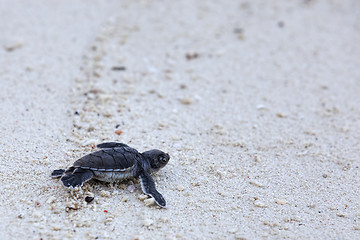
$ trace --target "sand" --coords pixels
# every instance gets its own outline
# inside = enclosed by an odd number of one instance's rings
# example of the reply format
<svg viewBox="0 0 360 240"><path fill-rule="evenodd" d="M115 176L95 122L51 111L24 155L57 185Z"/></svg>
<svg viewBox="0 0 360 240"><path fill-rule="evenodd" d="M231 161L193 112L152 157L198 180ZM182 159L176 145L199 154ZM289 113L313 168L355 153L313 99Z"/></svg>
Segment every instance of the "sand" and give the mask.
<svg viewBox="0 0 360 240"><path fill-rule="evenodd" d="M0 116L1 124L0 159L0 231L3 239L319 239L360 239L360 147L360 69L360 13L359 1L175 1L24 1L1 1L0 6ZM167 201L167 209L159 209L142 193L138 179L112 184L89 181L81 189L70 190L48 176L53 169L68 167L79 157L96 150L95 145L105 141L123 142L141 151L157 148L170 153L171 159L168 165L154 176L157 187ZM92 203L85 203L85 197L92 194L96 197Z"/></svg>

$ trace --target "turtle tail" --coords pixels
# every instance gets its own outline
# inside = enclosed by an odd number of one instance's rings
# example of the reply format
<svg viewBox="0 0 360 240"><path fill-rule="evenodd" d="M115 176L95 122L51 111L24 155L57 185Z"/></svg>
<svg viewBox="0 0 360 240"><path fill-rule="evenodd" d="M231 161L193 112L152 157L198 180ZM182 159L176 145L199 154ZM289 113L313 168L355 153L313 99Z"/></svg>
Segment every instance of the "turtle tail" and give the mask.
<svg viewBox="0 0 360 240"><path fill-rule="evenodd" d="M63 169L57 169L59 170L54 170L51 174L51 176L52 178L56 178L60 177L64 174L65 170Z"/></svg>
<svg viewBox="0 0 360 240"><path fill-rule="evenodd" d="M66 171L65 171L63 176L62 176L61 180L66 187L75 187L80 186L85 182L91 179L94 175L94 174L91 170L78 168L71 167Z"/></svg>

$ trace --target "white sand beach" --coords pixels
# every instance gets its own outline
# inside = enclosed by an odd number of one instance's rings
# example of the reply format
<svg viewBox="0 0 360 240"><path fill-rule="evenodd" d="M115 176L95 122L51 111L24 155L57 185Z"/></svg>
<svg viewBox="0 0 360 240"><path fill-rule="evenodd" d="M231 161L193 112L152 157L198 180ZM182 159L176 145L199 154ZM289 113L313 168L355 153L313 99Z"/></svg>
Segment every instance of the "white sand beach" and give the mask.
<svg viewBox="0 0 360 240"><path fill-rule="evenodd" d="M294 1L130 1L80 1L0 0L0 185L0 232L3 239L360 239L360 2L355 0L337 1L302 0ZM156 148L170 153L171 159L167 166L153 176L157 187L167 201L167 209L159 208L143 193L138 179L115 183L88 182L78 189L68 190L59 180L50 178L51 170L70 167L75 160L96 150L95 145L107 141L123 142L141 152ZM84 200L89 193L96 197L90 204Z"/></svg>

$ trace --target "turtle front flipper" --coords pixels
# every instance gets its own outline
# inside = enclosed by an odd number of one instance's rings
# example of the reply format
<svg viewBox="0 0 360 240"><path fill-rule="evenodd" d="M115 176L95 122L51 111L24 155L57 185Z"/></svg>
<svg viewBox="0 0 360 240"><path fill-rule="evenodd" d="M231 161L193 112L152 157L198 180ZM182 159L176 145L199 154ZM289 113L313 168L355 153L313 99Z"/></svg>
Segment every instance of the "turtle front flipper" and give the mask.
<svg viewBox="0 0 360 240"><path fill-rule="evenodd" d="M107 142L103 143L99 144L98 143L97 148L108 148L123 147L129 147L129 146L123 143L111 142Z"/></svg>
<svg viewBox="0 0 360 240"><path fill-rule="evenodd" d="M61 179L61 180L66 187L75 187L80 186L85 182L93 178L94 177L94 173L90 170L86 169L78 168L71 167L66 171L65 172Z"/></svg>
<svg viewBox="0 0 360 240"><path fill-rule="evenodd" d="M140 175L140 179L142 190L144 193L154 198L155 202L161 207L165 208L166 206L166 202L162 195L156 190L154 181L150 175L146 172L145 171L141 171Z"/></svg>

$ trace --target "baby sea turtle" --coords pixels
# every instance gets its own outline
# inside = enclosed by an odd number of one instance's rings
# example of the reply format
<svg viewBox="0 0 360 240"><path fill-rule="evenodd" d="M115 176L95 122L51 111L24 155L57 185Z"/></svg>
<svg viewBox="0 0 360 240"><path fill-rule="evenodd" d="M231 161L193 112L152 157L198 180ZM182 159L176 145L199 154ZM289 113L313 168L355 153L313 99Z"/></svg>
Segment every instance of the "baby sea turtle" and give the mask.
<svg viewBox="0 0 360 240"><path fill-rule="evenodd" d="M73 166L64 171L64 169L54 170L51 175L53 178L61 177L61 180L66 187L75 187L80 186L85 182L91 179L96 179L102 181L109 182L120 181L129 178L140 177L141 186L144 193L154 198L155 202L161 207L166 207L166 202L162 195L156 190L154 181L150 175L150 174L158 171L166 165L171 157L168 154L156 149L140 153L136 149L132 148L125 144L113 142L105 142L96 146L102 150L91 153L74 162Z"/></svg>

